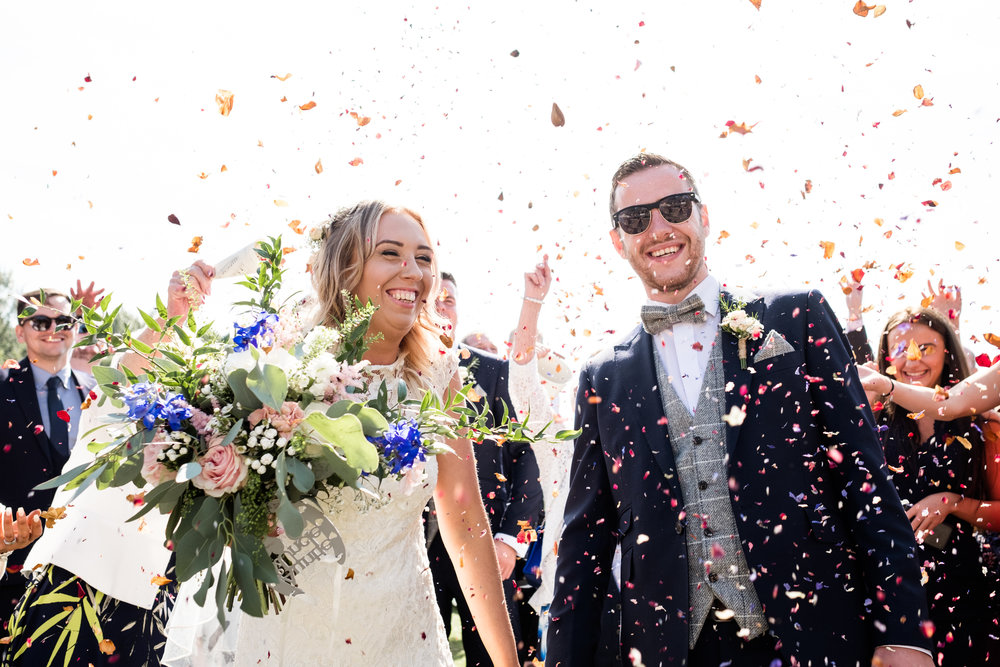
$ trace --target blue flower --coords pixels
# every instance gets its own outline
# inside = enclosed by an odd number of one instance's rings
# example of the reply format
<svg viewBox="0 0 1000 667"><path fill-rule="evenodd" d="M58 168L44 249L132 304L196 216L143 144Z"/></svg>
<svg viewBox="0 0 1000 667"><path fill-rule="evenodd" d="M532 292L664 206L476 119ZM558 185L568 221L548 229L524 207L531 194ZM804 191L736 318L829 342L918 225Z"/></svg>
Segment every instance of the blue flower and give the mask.
<svg viewBox="0 0 1000 667"><path fill-rule="evenodd" d="M147 430L153 430L157 419L163 419L167 421L171 430L180 430L183 426L182 422L191 417L192 411L182 395L175 393L168 393L161 398L162 386L150 383L137 383L123 390L121 397L126 405L129 418L136 420L141 420Z"/></svg>
<svg viewBox="0 0 1000 667"><path fill-rule="evenodd" d="M420 431L416 420L402 420L390 425L379 437L371 438L372 442L381 446L383 456L389 464L392 474L399 474L411 468L417 460L426 461L426 451L423 445L423 436Z"/></svg>
<svg viewBox="0 0 1000 667"><path fill-rule="evenodd" d="M274 345L274 331L278 322L278 316L273 313L261 313L253 324L246 327L241 327L235 323L236 332L233 337L234 351L239 352L245 351L251 346L259 348Z"/></svg>

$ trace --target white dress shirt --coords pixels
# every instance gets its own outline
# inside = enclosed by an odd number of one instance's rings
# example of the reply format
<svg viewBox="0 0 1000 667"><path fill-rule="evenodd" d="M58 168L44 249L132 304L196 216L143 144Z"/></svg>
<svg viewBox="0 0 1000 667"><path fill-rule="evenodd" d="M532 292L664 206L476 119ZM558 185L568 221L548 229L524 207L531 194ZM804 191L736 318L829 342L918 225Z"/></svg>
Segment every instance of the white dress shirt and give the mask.
<svg viewBox="0 0 1000 667"><path fill-rule="evenodd" d="M710 274L692 290L691 294L697 294L705 304L706 321L700 323L690 322L680 322L653 336L656 349L674 389L692 415L697 407L698 398L706 368L721 321L719 297L721 284ZM663 302L647 301L651 305L663 305Z"/></svg>

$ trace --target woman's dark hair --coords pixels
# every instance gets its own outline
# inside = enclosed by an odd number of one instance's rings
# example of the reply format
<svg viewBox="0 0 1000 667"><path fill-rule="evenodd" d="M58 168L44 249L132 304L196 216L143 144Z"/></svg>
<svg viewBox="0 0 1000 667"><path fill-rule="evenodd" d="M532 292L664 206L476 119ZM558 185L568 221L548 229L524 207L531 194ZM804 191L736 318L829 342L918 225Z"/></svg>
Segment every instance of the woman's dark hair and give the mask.
<svg viewBox="0 0 1000 667"><path fill-rule="evenodd" d="M971 368L957 333L945 317L935 310L924 308L908 308L891 315L880 337L877 358L879 371L884 374L899 351L889 349L889 333L898 327L915 324L924 325L939 334L944 342L944 363L940 377L934 383L944 387L951 386L971 375ZM971 480L970 488L959 488L954 490L972 498L985 498L985 448L981 430L973 418L963 418L948 422L935 421L935 437L942 438L960 436L972 445L967 450L962 443L954 442L958 456L967 460L967 478ZM914 420L907 416L907 411L888 400L881 414L881 419L888 428L886 435L896 438L903 444L906 455L912 455L920 445L920 437ZM968 457L962 457L960 452L966 452ZM923 418L933 418L929 413Z"/></svg>

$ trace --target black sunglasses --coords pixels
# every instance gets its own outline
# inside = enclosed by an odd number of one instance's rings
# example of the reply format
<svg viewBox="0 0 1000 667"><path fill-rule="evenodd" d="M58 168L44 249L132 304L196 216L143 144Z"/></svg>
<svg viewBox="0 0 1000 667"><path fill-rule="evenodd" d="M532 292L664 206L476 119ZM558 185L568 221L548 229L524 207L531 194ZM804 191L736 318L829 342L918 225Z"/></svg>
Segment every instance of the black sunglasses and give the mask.
<svg viewBox="0 0 1000 667"><path fill-rule="evenodd" d="M50 330L54 321L56 326L56 331L70 329L75 322L75 318L64 315L53 318L43 315L35 315L24 319L21 322L29 324L34 331L43 332ZM80 324L80 331L85 332L84 325Z"/></svg>
<svg viewBox="0 0 1000 667"><path fill-rule="evenodd" d="M693 213L693 205L701 202L694 192L685 192L667 196L654 203L631 206L621 210L612 216L616 227L620 227L625 233L633 235L645 232L650 225L652 209L658 209L662 217L670 223L682 223L687 221Z"/></svg>

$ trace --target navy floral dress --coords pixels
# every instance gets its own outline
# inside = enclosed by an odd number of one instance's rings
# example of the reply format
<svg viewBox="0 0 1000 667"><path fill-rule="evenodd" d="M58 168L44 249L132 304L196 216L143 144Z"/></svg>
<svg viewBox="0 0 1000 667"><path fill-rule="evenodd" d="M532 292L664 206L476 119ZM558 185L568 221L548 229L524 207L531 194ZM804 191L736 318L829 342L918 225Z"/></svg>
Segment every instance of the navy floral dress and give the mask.
<svg viewBox="0 0 1000 667"><path fill-rule="evenodd" d="M935 664L946 666L1000 664L1000 645L995 610L996 606L997 574L984 558L983 537L968 523L950 514L935 532L940 534L925 539L918 547L918 556L924 576L930 617L935 627L932 639ZM882 435L884 451L893 481L905 506L915 504L930 494L949 492L978 498L971 490L971 452L959 440L949 437L949 422L935 422L935 434L917 447L913 445L908 434L890 426Z"/></svg>

